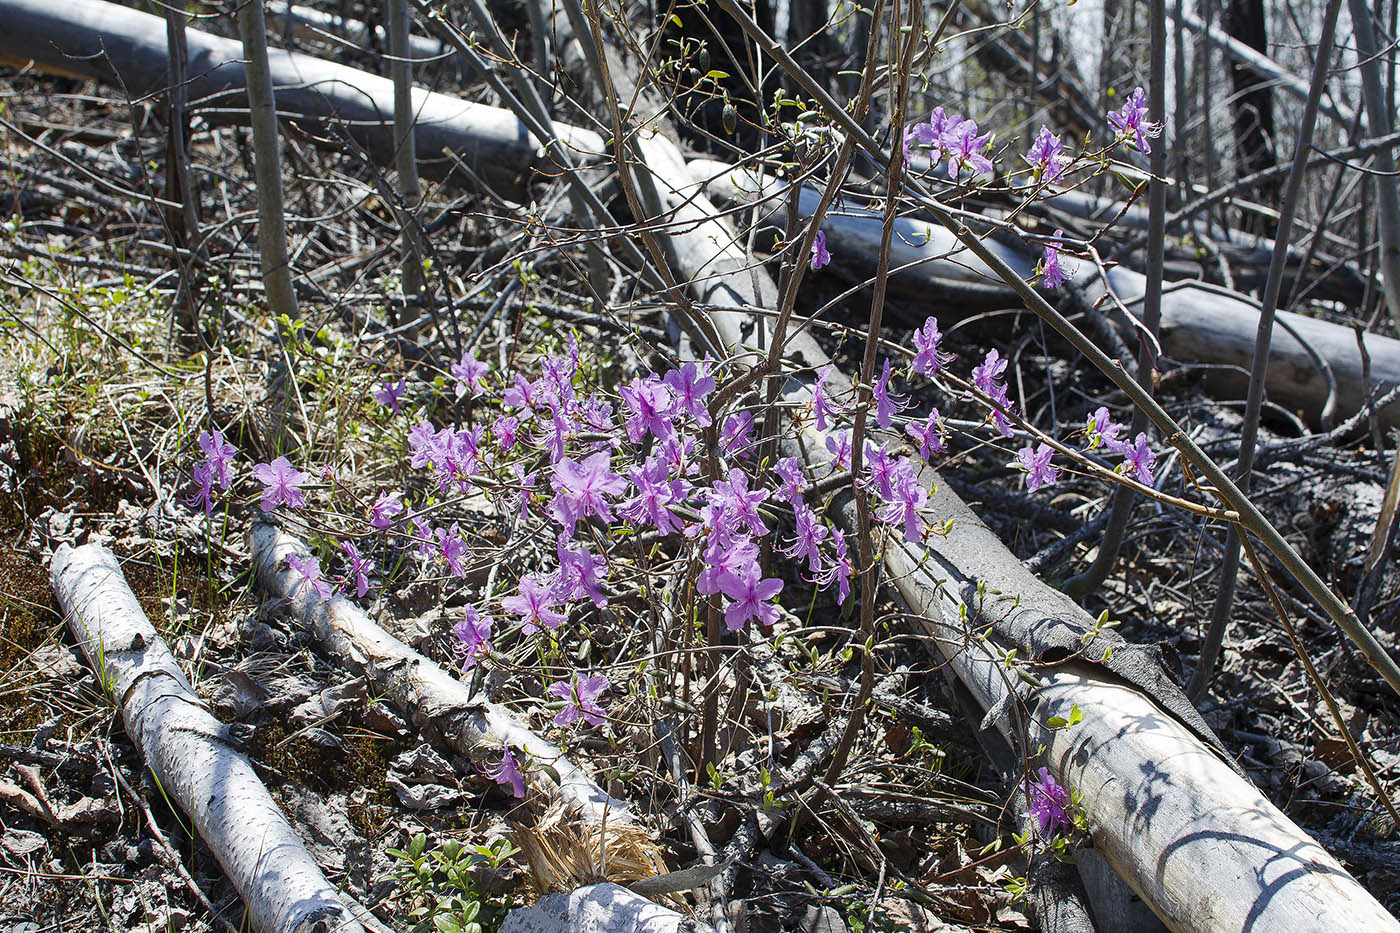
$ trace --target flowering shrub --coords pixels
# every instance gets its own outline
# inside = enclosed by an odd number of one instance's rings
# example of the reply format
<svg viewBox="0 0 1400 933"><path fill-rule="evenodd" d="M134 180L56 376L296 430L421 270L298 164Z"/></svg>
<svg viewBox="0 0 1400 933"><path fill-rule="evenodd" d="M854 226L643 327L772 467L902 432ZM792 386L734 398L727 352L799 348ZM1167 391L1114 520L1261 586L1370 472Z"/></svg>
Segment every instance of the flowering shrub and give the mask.
<svg viewBox="0 0 1400 933"><path fill-rule="evenodd" d="M727 361L692 360L615 385L583 363L575 336L510 373L498 372L468 349L432 389L390 375L371 392L386 430L403 443L397 483L347 507L348 490L329 466L320 472L332 485L307 488L316 472L299 470L285 455L253 466L260 511L292 513L328 540L320 556L291 554L286 564L322 597L365 599L392 582L431 572L466 580L483 559L477 528L454 508L467 499L493 509L519 556L494 569L453 628L463 672L494 664L499 648L533 640L546 658L559 658L584 619L620 601L694 620L704 606L732 632L761 633L778 622L785 583L770 555L789 558L792 572L844 605L856 570L845 537L826 514L829 499L812 483L851 470L857 442L862 467L850 480L871 497L877 532L916 545L947 528L929 513L930 487L921 466L948 452L948 422L937 407L919 412L900 388L932 383L952 405L971 401L1000 438L1025 440L1015 457L1031 494L1056 484L1065 468L1051 462L1069 450L1019 417L1007 381L1008 362L994 347L962 376L931 316L913 334L907 358L883 357L867 396L877 431L855 438L857 392L842 388L830 364L815 374L806 405L785 423L790 432L812 432L807 449L828 453L824 463L761 456L752 395L722 391L739 375ZM975 179L995 170L977 122L939 109L905 131L905 152L925 151L935 165L946 158L949 179ZM552 722L560 728L607 727L613 685L602 672L556 668L545 693L559 704ZM1150 486L1155 458L1145 434L1120 442L1121 427L1101 407L1080 434L1083 458L1118 455L1117 471ZM197 439L203 458L191 468L196 490L188 502L211 512L218 496L235 488L234 447L215 429ZM1043 127L1027 155L1036 185L1053 184L1074 168L1059 139ZM1159 129L1144 122L1140 88L1113 119L1121 143L1144 149ZM679 586L663 597L648 578L649 553L669 555L686 568ZM1064 282L1058 229L1037 272L1048 289ZM522 766L508 749L489 775L519 796ZM818 270L832 260L824 231L815 233L809 265ZM333 525L310 515L308 496L321 507L317 515L341 516ZM340 572L328 575L320 561L337 554ZM790 536L775 533L782 522L794 530Z"/></svg>

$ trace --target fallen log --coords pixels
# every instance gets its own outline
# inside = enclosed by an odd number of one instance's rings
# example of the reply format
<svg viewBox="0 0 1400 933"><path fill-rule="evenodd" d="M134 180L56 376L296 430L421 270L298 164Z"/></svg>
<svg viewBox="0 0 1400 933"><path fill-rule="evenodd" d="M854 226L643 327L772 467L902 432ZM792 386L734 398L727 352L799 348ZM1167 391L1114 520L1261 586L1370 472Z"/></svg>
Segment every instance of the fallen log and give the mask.
<svg viewBox="0 0 1400 933"><path fill-rule="evenodd" d="M376 45L387 51L388 37L384 28L339 14L304 6L283 6L279 4L266 10L265 16L269 23L284 30L290 28L292 35L303 39L328 42L360 50L370 49ZM419 35L411 35L408 40L411 55L417 60L432 59L449 53L437 39Z"/></svg>
<svg viewBox="0 0 1400 933"><path fill-rule="evenodd" d="M1096 849L1169 926L1187 931L1338 929L1400 930L1400 926L1332 857L1240 775L1179 689L1146 654L1117 639L1100 635L1095 647L1116 646L1110 662L1053 669L1023 698L997 644L1022 647L1020 657L1056 659L1074 655L1094 621L1067 597L1033 577L931 469L924 467L920 482L936 489L929 509L939 520L954 519L951 533L927 546L892 543L884 550L888 576L937 642L950 667L989 713L987 717L1017 748L1046 747L1045 762L1060 781L1080 791ZM768 320L744 312L761 306L772 281L746 264L735 233L691 179L679 150L662 138L638 139L643 163L667 208L666 216L648 219L670 230L671 253L732 351L758 342L754 331ZM815 369L829 362L823 351L805 332L790 338L786 360L798 367ZM791 377L782 392L786 410L800 410L812 400L809 381ZM813 468L828 460L821 438L810 426L798 446ZM1086 715L1073 729L1050 730L1044 725L1055 715L1067 717L1076 704ZM971 631L972 620L999 620L993 638ZM1031 723L1020 724L1014 712L1022 701L1034 712ZM848 530L854 530L851 503L838 511Z"/></svg>
<svg viewBox="0 0 1400 933"><path fill-rule="evenodd" d="M1317 421L1331 396L1326 375L1313 356L1326 360L1335 381L1337 415L1345 417L1361 409L1371 391L1383 391L1400 384L1400 340L1373 334L1364 335L1369 364L1363 357L1354 329L1289 312L1278 312L1280 326L1271 345L1266 384L1270 399ZM1238 367L1238 374L1223 372L1212 376L1217 391L1244 393L1259 317L1257 305L1247 297L1199 283L1177 282L1164 289L1160 338L1165 354L1176 359ZM905 294L930 294L943 279L978 285L999 282L987 266L961 246L955 235L939 224L913 217L898 218L891 256L891 285L901 284ZM723 200L782 205L787 184L758 173L707 160L690 162L691 179ZM829 214L823 225L834 260L873 270L881 238L881 218L874 212L849 209ZM1080 262L1072 281L1095 297L1109 290L1133 313L1146 293L1146 276L1121 266L1109 269L1106 281L1089 262ZM1033 275L1034 259L1024 251L988 238L987 245L1027 280ZM810 218L820 194L805 185L800 194L799 215ZM1400 426L1400 402L1378 411L1383 426Z"/></svg>
<svg viewBox="0 0 1400 933"><path fill-rule="evenodd" d="M362 933L364 928L340 899L262 783L227 727L208 712L127 584L115 555L104 547L90 544L77 548L61 545L51 561L51 581L70 630L112 701L120 707L124 728L162 788L189 818L245 902L252 928L263 933L306 933L326 929Z"/></svg>
<svg viewBox="0 0 1400 933"><path fill-rule="evenodd" d="M512 910L500 928L502 933L708 933L713 933L713 929L616 884L604 883L580 888L571 892L547 895L532 906Z"/></svg>
<svg viewBox="0 0 1400 933"><path fill-rule="evenodd" d="M366 676L376 690L420 726L431 725L453 748L472 759L499 757L503 742L553 770L558 780L541 767L529 770L526 782L552 800L563 802L574 814L592 823L635 827L638 820L628 805L609 796L580 768L568 760L559 749L522 725L505 706L490 702L440 666L387 633L357 604L341 596L324 600L310 583L287 567L287 555L308 553L305 543L267 523L254 524L248 535L257 584L268 597L285 601L294 619L314 636L321 648L358 674Z"/></svg>
<svg viewBox="0 0 1400 933"><path fill-rule="evenodd" d="M163 21L158 17L100 0L0 0L0 62L21 65L30 62L40 70L119 84L132 99L160 92L167 84L167 53ZM391 166L394 152L393 87L389 79L298 53L270 49L269 64L280 117L308 128L316 144L343 151L347 133L378 165ZM446 177L455 164L442 153L447 149L476 168L483 181L499 194L516 201L525 201L531 175L550 166L539 154L541 145L509 111L415 88L413 100L422 173L431 177ZM239 42L192 29L187 30L190 108L211 123L244 124L248 119L243 53ZM555 123L559 138L580 164L602 158L603 139L592 131Z"/></svg>

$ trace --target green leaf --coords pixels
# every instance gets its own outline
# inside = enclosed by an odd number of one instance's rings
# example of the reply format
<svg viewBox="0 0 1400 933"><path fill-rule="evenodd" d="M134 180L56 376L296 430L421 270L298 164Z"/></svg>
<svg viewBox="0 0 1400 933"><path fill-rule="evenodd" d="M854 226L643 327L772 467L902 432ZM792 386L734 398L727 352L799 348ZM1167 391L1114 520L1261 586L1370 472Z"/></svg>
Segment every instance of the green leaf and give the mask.
<svg viewBox="0 0 1400 933"><path fill-rule="evenodd" d="M728 73L717 69L710 69L704 77L715 80L722 80L731 76Z"/></svg>
<svg viewBox="0 0 1400 933"><path fill-rule="evenodd" d="M676 25L677 28L683 28L683 23L681 19L678 15L674 13L670 15L669 20Z"/></svg>
<svg viewBox="0 0 1400 933"><path fill-rule="evenodd" d="M426 834L420 833L413 837L410 843L409 854L412 859L416 860L421 857L426 847Z"/></svg>
<svg viewBox="0 0 1400 933"><path fill-rule="evenodd" d="M440 933L463 933L462 927L452 916L445 914L439 914L434 917L433 923L436 929Z"/></svg>

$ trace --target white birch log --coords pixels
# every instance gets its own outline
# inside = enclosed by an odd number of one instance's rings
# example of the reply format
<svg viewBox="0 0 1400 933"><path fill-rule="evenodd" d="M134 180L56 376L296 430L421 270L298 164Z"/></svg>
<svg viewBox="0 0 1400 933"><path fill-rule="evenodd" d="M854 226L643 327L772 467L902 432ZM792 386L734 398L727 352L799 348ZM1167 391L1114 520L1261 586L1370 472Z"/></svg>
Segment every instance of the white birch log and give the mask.
<svg viewBox="0 0 1400 933"><path fill-rule="evenodd" d="M1313 352L1329 362L1336 384L1338 418L1353 414L1365 403L1367 390L1385 390L1400 384L1400 340L1366 333L1370 379L1353 329L1289 312L1279 312L1277 318L1293 330L1277 327L1271 345L1266 387L1270 400L1317 419L1328 399L1327 380L1313 358ZM1188 283L1172 283L1162 296L1161 344L1167 355L1178 360L1240 366L1238 380L1220 376L1221 390L1243 390L1252 357L1259 316L1257 306L1244 296ZM905 293L933 292L931 277L980 284L997 283L993 273L940 225L913 217L897 218L891 258L892 283L903 281ZM849 209L828 214L823 225L834 260L873 270L878 256L882 221L876 212ZM787 184L762 174L707 160L690 162L691 177L723 200L752 203L762 201L780 210ZM1109 289L1133 313L1137 314L1146 291L1146 276L1122 266L1110 268L1106 282L1089 262L1080 262L1072 280L1094 299ZM1024 277L1031 278L1036 260L1031 255L990 239L986 243ZM799 215L810 218L820 195L805 185L800 196ZM1378 412L1386 427L1400 425L1399 401Z"/></svg>
<svg viewBox="0 0 1400 933"><path fill-rule="evenodd" d="M51 581L71 632L111 698L120 706L124 728L166 794L186 813L246 903L252 928L262 933L363 933L363 929L340 899L221 722L208 712L128 586L115 556L104 547L90 544L77 548L61 545L51 561Z"/></svg>
<svg viewBox="0 0 1400 933"><path fill-rule="evenodd" d="M602 883L579 888L571 892L547 895L532 906L511 911L501 927L501 933L713 933L713 929L616 884Z"/></svg>
<svg viewBox="0 0 1400 933"><path fill-rule="evenodd" d="M885 548L887 575L936 640L949 666L1016 748L1045 742L1047 765L1059 780L1080 791L1096 848L1170 928L1193 931L1400 930L1400 924L1318 844L1271 803L1167 707L1185 700L1160 671L1130 657L1124 670L1160 680L1151 697L1099 666L1059 670L1023 699L993 639L972 636L968 619L1004 619L997 628L1017 632L1016 642L1045 644L1047 631L1067 630L1072 640L1093 624L1081 608L1030 573L927 466L920 481L937 487L927 510L935 520L954 519L950 533L926 546L892 542ZM765 273L748 269L734 232L690 178L679 150L659 137L642 141L642 158L672 216L672 253L698 298L723 309L712 317L731 347L755 342L753 329L767 323L740 310L772 286ZM791 339L786 357L808 367L822 367L828 358L804 332ZM811 426L800 444L806 460L820 476L830 455ZM782 401L793 411L811 401L810 384L791 378ZM1086 715L1073 729L1050 731L1040 725L1057 715L1067 718L1074 704ZM1025 698L1035 722L1021 729L1014 708ZM854 510L848 505L839 515L850 532ZM978 583L984 583L987 602L979 606ZM1184 715L1200 721L1188 705Z"/></svg>
<svg viewBox="0 0 1400 933"><path fill-rule="evenodd" d="M100 0L0 0L0 62L32 63L41 70L111 81L117 76L130 97L154 93L165 87L167 55L161 18ZM443 149L460 155L499 195L523 201L533 169L544 167L538 152L540 144L511 112L416 88L412 94L423 173L440 178L453 168ZM394 150L394 87L389 79L298 53L272 49L268 55L273 87L281 117L345 129L382 166L392 165ZM238 42L193 29L187 31L190 106L209 122L246 123L248 119L242 47ZM591 131L556 123L556 130L579 164L602 159L603 139ZM317 143L343 150L345 142L316 135Z"/></svg>
<svg viewBox="0 0 1400 933"><path fill-rule="evenodd" d="M286 6L279 3L265 11L265 18L277 28L291 27L292 35L303 39L331 42L359 49L368 49L375 43L387 48L388 39L384 27L377 25L372 27L367 23L335 13L304 6ZM410 35L409 50L415 61L442 57L447 51L437 39L420 35Z"/></svg>
<svg viewBox="0 0 1400 933"><path fill-rule="evenodd" d="M408 714L416 725L432 724L454 748L470 758L499 760L503 742L527 754L539 764L548 765L559 777L558 783L541 767L526 771L527 782L550 799L563 802L573 814L590 822L611 825L637 825L637 818L628 805L607 795L586 772L563 756L563 752L518 722L506 707L488 701L442 667L385 632L360 606L343 597L323 599L305 579L286 567L287 555L309 553L303 541L261 522L248 532L257 583L269 597L285 600L294 619L312 633L323 650L357 673L364 673L379 694Z"/></svg>

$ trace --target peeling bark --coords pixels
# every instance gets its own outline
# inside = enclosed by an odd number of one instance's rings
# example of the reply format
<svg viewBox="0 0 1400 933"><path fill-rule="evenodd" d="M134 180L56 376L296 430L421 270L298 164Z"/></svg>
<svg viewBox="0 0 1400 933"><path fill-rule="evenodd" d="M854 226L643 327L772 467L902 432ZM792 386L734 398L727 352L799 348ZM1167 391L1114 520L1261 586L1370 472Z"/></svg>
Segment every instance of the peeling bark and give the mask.
<svg viewBox="0 0 1400 933"><path fill-rule="evenodd" d="M69 628L109 696L120 706L124 727L163 790L186 813L246 903L252 928L262 933L363 933L363 928L344 905L262 783L227 727L208 712L126 583L116 557L104 547L89 544L78 548L62 545L51 561L51 581Z"/></svg>

